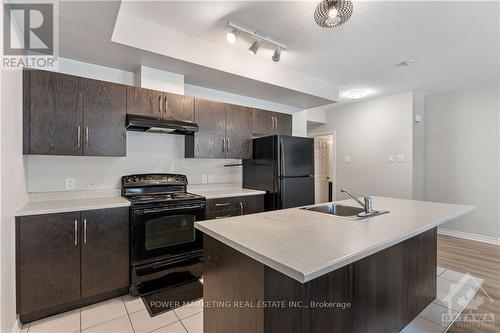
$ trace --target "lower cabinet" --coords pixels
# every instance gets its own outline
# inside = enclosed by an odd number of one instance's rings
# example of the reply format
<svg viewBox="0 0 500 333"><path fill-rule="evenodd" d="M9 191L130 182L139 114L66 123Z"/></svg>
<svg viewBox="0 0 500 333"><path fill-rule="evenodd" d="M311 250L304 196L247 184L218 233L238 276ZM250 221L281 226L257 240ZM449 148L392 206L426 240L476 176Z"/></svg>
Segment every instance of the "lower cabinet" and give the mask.
<svg viewBox="0 0 500 333"><path fill-rule="evenodd" d="M16 307L22 323L28 322L105 299L127 293L129 282L129 209L125 207L77 212L73 212L17 217L16 223Z"/></svg>
<svg viewBox="0 0 500 333"><path fill-rule="evenodd" d="M208 199L206 209L206 219L217 219L263 212L264 210L264 195L253 195L249 196L229 197L224 198Z"/></svg>

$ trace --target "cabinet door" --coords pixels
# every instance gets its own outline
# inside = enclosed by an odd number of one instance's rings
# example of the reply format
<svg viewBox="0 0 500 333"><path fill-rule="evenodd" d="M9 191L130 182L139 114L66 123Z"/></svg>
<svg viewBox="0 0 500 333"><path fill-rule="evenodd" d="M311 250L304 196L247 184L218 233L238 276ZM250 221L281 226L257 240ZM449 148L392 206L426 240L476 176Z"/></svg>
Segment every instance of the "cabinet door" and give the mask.
<svg viewBox="0 0 500 333"><path fill-rule="evenodd" d="M274 134L275 124L273 117L273 113L268 111L253 108L253 128L252 133L259 135L269 135Z"/></svg>
<svg viewBox="0 0 500 333"><path fill-rule="evenodd" d="M249 196L244 196L240 197L242 215L252 214L257 213L264 212L264 195L253 195Z"/></svg>
<svg viewBox="0 0 500 333"><path fill-rule="evenodd" d="M243 106L233 105L227 105L226 116L226 158L247 159L252 158L252 147L251 149L252 141L252 109Z"/></svg>
<svg viewBox="0 0 500 333"><path fill-rule="evenodd" d="M78 300L80 296L80 258L79 227L80 212L75 212L65 213L28 216L18 218L16 222L16 233L17 301L18 311L21 315Z"/></svg>
<svg viewBox="0 0 500 333"><path fill-rule="evenodd" d="M151 90L138 87L127 86L127 96L126 113L136 115L151 116L155 117L160 118L164 116L163 104L163 93L158 91Z"/></svg>
<svg viewBox="0 0 500 333"><path fill-rule="evenodd" d="M81 240L81 285L82 297L88 297L128 287L129 283L129 208L114 208L88 211L81 212L82 233Z"/></svg>
<svg viewBox="0 0 500 333"><path fill-rule="evenodd" d="M84 155L99 156L126 156L126 132L125 128L126 112L126 86L118 84L88 79L83 79L84 90L83 103L84 125Z"/></svg>
<svg viewBox="0 0 500 333"><path fill-rule="evenodd" d="M292 116L288 114L278 113L274 113L275 118L277 123L276 126L276 130L277 134L284 135L292 135Z"/></svg>
<svg viewBox="0 0 500 333"><path fill-rule="evenodd" d="M187 121L194 122L194 99L193 97L174 94L168 93L164 93L164 100L165 118L168 119L182 121Z"/></svg>
<svg viewBox="0 0 500 333"><path fill-rule="evenodd" d="M195 99L195 121L199 127L199 132L194 134L194 157L213 158L225 158L225 134L226 124L225 120L226 110L226 105L223 103L199 99Z"/></svg>
<svg viewBox="0 0 500 333"><path fill-rule="evenodd" d="M26 70L23 74L24 96L24 154L60 155L82 155L82 98L81 94L82 80L78 77L51 72L36 70Z"/></svg>

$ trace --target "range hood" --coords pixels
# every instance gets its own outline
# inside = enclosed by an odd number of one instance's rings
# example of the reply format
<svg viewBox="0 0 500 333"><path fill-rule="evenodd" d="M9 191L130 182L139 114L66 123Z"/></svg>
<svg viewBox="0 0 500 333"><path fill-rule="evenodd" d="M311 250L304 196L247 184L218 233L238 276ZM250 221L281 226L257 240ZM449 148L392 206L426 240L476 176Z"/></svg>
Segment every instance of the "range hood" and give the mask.
<svg viewBox="0 0 500 333"><path fill-rule="evenodd" d="M196 132L200 129L197 124L193 122L172 120L160 119L153 117L133 115L127 115L126 125L126 129L131 131L135 131L155 133L176 134L188 134Z"/></svg>

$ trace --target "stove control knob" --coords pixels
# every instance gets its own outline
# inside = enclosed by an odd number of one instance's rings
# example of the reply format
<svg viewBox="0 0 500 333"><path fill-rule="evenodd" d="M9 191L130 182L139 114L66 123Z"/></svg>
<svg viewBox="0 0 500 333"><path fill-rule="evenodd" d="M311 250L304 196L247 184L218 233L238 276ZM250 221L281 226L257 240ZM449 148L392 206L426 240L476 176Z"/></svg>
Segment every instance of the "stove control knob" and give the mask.
<svg viewBox="0 0 500 333"><path fill-rule="evenodd" d="M132 177L132 182L136 183L139 182L139 177L135 176Z"/></svg>
<svg viewBox="0 0 500 333"><path fill-rule="evenodd" d="M180 177L179 176L175 176L175 179L178 183L180 181Z"/></svg>
<svg viewBox="0 0 500 333"><path fill-rule="evenodd" d="M126 177L125 176L124 181L126 184L130 184L131 182L131 178L130 177Z"/></svg>

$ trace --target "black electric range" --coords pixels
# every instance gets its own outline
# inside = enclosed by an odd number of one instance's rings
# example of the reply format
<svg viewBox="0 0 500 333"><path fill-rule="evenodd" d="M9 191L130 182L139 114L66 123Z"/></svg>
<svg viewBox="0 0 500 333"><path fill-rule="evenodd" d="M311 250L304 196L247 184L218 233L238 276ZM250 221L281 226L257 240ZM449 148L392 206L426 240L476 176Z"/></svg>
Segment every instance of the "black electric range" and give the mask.
<svg viewBox="0 0 500 333"><path fill-rule="evenodd" d="M203 256L203 238L202 233L194 228L194 222L205 219L205 211L206 201L204 197L186 192L188 182L186 175L172 174L136 174L122 177L122 195L131 201L130 216L130 242L131 246L130 255L130 293L136 295L142 295L158 289L190 282L197 280L202 276Z"/></svg>

